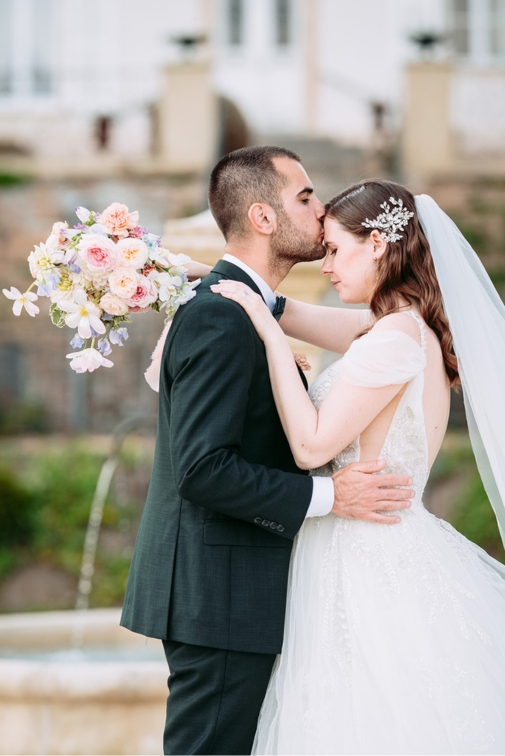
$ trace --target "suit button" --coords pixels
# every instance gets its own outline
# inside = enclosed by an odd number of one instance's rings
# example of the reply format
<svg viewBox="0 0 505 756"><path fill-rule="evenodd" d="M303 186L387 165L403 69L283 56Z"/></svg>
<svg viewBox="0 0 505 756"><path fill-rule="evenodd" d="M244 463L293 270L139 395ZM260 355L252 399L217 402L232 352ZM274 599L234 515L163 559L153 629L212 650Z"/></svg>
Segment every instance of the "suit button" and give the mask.
<svg viewBox="0 0 505 756"><path fill-rule="evenodd" d="M262 518L260 517L255 517L254 519L254 523L259 525L260 524L262 523Z"/></svg>
<svg viewBox="0 0 505 756"><path fill-rule="evenodd" d="M269 527L270 523L270 521L269 521L265 519L264 519L261 524L265 527Z"/></svg>
<svg viewBox="0 0 505 756"><path fill-rule="evenodd" d="M270 528L274 530L278 529L277 528L277 523L273 521L270 524Z"/></svg>
<svg viewBox="0 0 505 756"><path fill-rule="evenodd" d="M278 525L277 527L277 531L282 533L283 531L284 533L285 527L282 525Z"/></svg>

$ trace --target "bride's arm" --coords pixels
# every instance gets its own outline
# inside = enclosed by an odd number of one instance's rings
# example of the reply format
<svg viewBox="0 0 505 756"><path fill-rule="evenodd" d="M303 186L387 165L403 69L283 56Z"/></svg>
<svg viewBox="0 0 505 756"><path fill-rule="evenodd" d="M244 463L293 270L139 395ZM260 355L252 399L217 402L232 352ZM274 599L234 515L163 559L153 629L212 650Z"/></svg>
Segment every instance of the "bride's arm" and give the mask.
<svg viewBox="0 0 505 756"><path fill-rule="evenodd" d="M285 334L300 340L339 354L344 354L358 334L369 324L370 310L352 309L313 305L292 299L287 299L285 309L280 322L281 327Z"/></svg>
<svg viewBox="0 0 505 756"><path fill-rule="evenodd" d="M314 407L300 380L291 349L283 332L260 297L242 284L231 281L226 281L210 288L215 292L238 302L248 313L260 337L265 344L273 393L281 421L297 465L303 469L311 469L322 466L348 446L372 421L403 387L399 384L370 389L352 385L344 381L336 381L318 411Z"/></svg>

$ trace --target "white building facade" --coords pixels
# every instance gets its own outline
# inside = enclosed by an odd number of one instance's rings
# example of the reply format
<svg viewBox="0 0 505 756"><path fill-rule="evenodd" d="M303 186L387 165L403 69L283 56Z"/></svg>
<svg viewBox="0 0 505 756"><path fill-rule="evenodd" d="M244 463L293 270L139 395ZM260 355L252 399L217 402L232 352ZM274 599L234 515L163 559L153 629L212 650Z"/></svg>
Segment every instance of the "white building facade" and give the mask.
<svg viewBox="0 0 505 756"><path fill-rule="evenodd" d="M488 135L489 113L482 117L483 103L494 103L493 118L505 126L503 79L505 64L505 0L277 0L33 0L0 0L0 157L18 154L42 156L55 162L98 155L106 162L110 154L125 160L156 160L156 105L163 90L163 69L184 57L181 37L206 37L194 57L209 63L214 90L236 103L253 132L260 137L287 134L328 137L347 146L366 146L378 125L396 130L401 124L405 65L420 55L410 37L421 32L441 35L445 38L436 55L450 60L472 76L462 83L454 105L454 118L463 125L470 119L472 128L466 128L469 149L490 139L501 140L501 126ZM482 72L495 71L498 76L483 83Z"/></svg>

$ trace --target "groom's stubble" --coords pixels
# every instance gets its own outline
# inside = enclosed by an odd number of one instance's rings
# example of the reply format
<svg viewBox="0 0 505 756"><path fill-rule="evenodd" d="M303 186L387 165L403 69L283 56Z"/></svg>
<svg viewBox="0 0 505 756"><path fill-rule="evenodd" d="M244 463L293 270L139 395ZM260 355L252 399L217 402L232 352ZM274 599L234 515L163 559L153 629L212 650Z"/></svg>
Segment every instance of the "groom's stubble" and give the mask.
<svg viewBox="0 0 505 756"><path fill-rule="evenodd" d="M277 219L277 227L270 237L270 247L268 263L270 272L283 278L287 276L292 267L299 262L307 262L322 259L326 253L321 239L315 239L309 234L298 229L290 218L283 205L279 203L275 208Z"/></svg>

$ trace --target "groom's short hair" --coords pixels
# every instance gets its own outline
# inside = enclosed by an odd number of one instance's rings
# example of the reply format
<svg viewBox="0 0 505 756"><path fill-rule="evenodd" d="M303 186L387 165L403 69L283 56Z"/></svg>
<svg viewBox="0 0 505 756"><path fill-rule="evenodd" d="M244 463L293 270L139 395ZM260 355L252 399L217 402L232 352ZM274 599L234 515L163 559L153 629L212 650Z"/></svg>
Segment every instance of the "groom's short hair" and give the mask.
<svg viewBox="0 0 505 756"><path fill-rule="evenodd" d="M248 212L251 205L257 202L269 204L276 209L282 206L280 192L287 182L285 177L276 170L273 159L279 157L286 157L301 163L300 157L289 149L275 146L252 146L233 151L221 158L211 173L208 198L211 212L225 238L248 236Z"/></svg>

